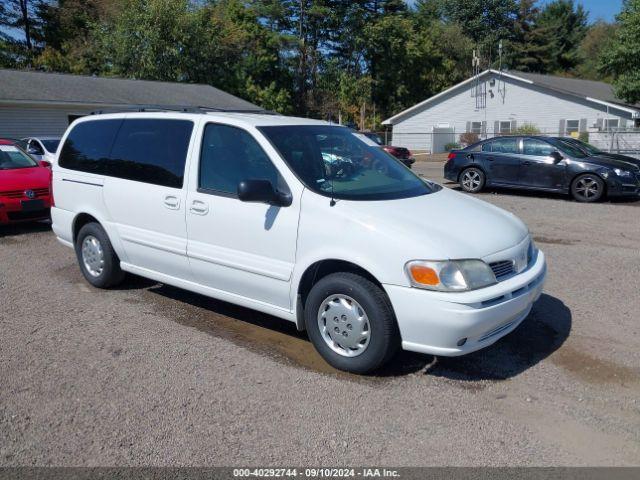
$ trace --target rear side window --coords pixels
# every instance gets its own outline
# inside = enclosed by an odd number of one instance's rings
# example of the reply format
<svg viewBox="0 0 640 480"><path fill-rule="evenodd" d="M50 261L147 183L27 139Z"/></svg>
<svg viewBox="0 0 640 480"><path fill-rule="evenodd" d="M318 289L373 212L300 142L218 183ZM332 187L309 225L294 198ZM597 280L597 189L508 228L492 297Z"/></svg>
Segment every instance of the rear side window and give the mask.
<svg viewBox="0 0 640 480"><path fill-rule="evenodd" d="M519 153L518 143L518 139L514 137L505 137L497 139L484 143L482 146L482 151L496 153L515 154Z"/></svg>
<svg viewBox="0 0 640 480"><path fill-rule="evenodd" d="M549 156L552 152L556 150L553 146L543 141L535 139L524 139L523 144L523 155L544 156Z"/></svg>
<svg viewBox="0 0 640 480"><path fill-rule="evenodd" d="M118 133L110 155L108 175L126 179L175 188L182 188L185 166L186 156L193 126L192 121L167 119L129 119L124 121Z"/></svg>
<svg viewBox="0 0 640 480"><path fill-rule="evenodd" d="M63 146L59 160L59 166L63 168L98 174L107 174L107 163L110 151L119 128L123 120L119 119L116 120L99 120L80 123L72 129Z"/></svg>
<svg viewBox="0 0 640 480"><path fill-rule="evenodd" d="M99 120L80 123L70 133L61 151L59 165L63 168L99 174L174 188L182 188L186 156L193 126L192 121L168 119L118 119L116 120Z"/></svg>

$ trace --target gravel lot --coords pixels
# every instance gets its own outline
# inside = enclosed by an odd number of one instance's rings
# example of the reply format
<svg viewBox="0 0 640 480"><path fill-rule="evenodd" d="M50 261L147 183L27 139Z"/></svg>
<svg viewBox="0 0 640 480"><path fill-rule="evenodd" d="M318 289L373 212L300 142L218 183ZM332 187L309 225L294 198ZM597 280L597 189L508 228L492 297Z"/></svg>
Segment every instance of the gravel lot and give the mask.
<svg viewBox="0 0 640 480"><path fill-rule="evenodd" d="M0 240L0 465L256 465L303 465L326 466L363 465L640 465L640 203L622 202L582 205L562 197L501 191L481 194L483 199L514 212L529 225L540 248L548 254L549 274L545 292L521 327L491 347L466 357L449 359L403 353L384 371L373 377L356 377L334 371L318 357L308 340L285 321L138 278L130 278L119 290L96 291L82 279L72 251L57 243L47 224L2 228ZM420 162L415 169L441 182L442 164Z"/></svg>

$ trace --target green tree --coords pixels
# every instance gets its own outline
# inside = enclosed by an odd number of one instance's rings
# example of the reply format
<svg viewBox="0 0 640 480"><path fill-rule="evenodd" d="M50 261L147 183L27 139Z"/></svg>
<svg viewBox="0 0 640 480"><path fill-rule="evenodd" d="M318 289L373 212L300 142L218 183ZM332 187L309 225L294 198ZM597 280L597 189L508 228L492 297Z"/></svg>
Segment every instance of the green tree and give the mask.
<svg viewBox="0 0 640 480"><path fill-rule="evenodd" d="M640 48L640 0L624 0L622 12L617 16L618 28L608 50L603 54L600 71L612 75L616 95L628 102L634 104L640 102L640 56L638 52Z"/></svg>
<svg viewBox="0 0 640 480"><path fill-rule="evenodd" d="M500 40L510 40L512 36L514 18L517 14L518 8L515 0L440 0L441 4L440 9L442 17L449 22L459 25L463 33L470 38L480 47L483 58L486 62L492 62L497 56L497 45Z"/></svg>
<svg viewBox="0 0 640 480"><path fill-rule="evenodd" d="M514 22L512 41L506 42L506 63L512 69L529 72L547 73L551 68L551 61L548 54L554 47L554 37L547 27L538 25L539 10L536 6L536 0L520 0L518 4L518 10Z"/></svg>
<svg viewBox="0 0 640 480"><path fill-rule="evenodd" d="M554 38L553 47L548 53L549 63L549 70L553 72L568 72L577 67L580 62L579 47L586 34L588 26L588 16L581 4L575 4L573 0L556 0L544 6L537 21L538 26L546 30Z"/></svg>
<svg viewBox="0 0 640 480"><path fill-rule="evenodd" d="M579 48L580 62L576 69L576 76L580 78L602 81L611 83L612 79L610 75L599 70L599 66L602 56L611 49L611 44L615 36L617 29L617 24L609 23L602 21L598 21L589 28Z"/></svg>

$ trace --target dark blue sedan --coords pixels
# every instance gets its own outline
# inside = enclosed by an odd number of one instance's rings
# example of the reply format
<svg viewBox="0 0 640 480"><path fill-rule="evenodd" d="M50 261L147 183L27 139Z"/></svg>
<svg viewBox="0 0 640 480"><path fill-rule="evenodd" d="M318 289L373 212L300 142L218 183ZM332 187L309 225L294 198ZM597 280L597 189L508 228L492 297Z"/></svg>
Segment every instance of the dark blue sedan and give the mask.
<svg viewBox="0 0 640 480"><path fill-rule="evenodd" d="M444 178L459 183L463 190L472 193L480 192L485 186L542 190L572 195L579 202L594 202L606 196L627 196L640 198L640 160L629 157L623 158L592 154L567 142L560 138L536 136L503 136L482 141L461 150L455 150L450 153L444 168Z"/></svg>

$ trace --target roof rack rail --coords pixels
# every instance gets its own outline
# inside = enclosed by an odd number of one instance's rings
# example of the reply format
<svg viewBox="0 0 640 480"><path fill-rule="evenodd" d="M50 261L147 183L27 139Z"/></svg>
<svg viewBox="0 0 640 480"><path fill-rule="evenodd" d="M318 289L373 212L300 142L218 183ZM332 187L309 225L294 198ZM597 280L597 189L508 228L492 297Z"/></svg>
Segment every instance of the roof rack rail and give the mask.
<svg viewBox="0 0 640 480"><path fill-rule="evenodd" d="M175 106L153 105L135 105L137 106L109 109L102 109L93 111L89 114L94 115L112 113L139 112L161 112L166 111L186 113L204 113L209 112L232 113L247 113L271 115L277 115L277 112L270 111L265 109L232 109L203 106Z"/></svg>

